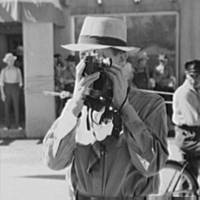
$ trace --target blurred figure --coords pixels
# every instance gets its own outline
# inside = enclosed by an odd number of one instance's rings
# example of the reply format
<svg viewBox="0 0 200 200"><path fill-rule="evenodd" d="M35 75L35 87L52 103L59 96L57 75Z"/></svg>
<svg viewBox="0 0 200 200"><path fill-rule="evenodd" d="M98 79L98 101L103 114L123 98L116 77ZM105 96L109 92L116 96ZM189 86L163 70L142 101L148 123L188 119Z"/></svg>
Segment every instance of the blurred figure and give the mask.
<svg viewBox="0 0 200 200"><path fill-rule="evenodd" d="M199 173L200 165L200 60L193 60L185 63L185 73L186 77L184 82L175 92L173 98L173 117L172 119L175 125L176 136L175 139L176 143L183 152L186 160L189 162L189 166L191 170L197 178Z"/></svg>
<svg viewBox="0 0 200 200"><path fill-rule="evenodd" d="M174 75L173 70L171 66L169 66L168 59L168 57L166 55L162 54L160 54L158 58L159 62L159 63L155 68L153 73L153 77L155 81L155 89L161 91L167 91L171 92L174 91L176 83L176 79Z"/></svg>
<svg viewBox="0 0 200 200"><path fill-rule="evenodd" d="M148 89L149 87L149 71L147 63L148 63L149 58L146 52L142 52L144 53L139 54L138 61L138 66L136 66L134 74L134 77L133 81L137 88L144 89Z"/></svg>
<svg viewBox="0 0 200 200"><path fill-rule="evenodd" d="M153 79L155 82L155 87L154 89L158 91L170 92L174 92L176 85L176 79L174 75L172 66L169 65L169 61L167 56L164 54L160 54L158 57L159 63L155 68L153 74ZM168 118L168 125L169 131L173 131L172 115L172 105L168 103L167 102L166 106ZM172 95L168 94L159 94L168 102L172 102Z"/></svg>
<svg viewBox="0 0 200 200"><path fill-rule="evenodd" d="M123 71L124 75L127 80L129 84L129 86L131 86L135 87L135 85L133 85L134 71L134 69L131 63L129 62L128 61L124 67L123 66Z"/></svg>
<svg viewBox="0 0 200 200"><path fill-rule="evenodd" d="M72 93L73 93L75 76L75 57L74 55L70 55L65 59L66 63L65 65L62 60L62 56L59 54L55 54L54 56L55 74L55 91L57 92L61 92L61 95L56 97L56 115L58 116L62 110L66 102L69 98L70 97L69 92Z"/></svg>
<svg viewBox="0 0 200 200"><path fill-rule="evenodd" d="M24 71L23 56L23 45L22 47L21 45L17 47L16 52L16 56L17 58L15 62L15 66L19 68L22 74L22 80L24 77Z"/></svg>
<svg viewBox="0 0 200 200"><path fill-rule="evenodd" d="M54 76L55 90L56 92L60 92L64 90L63 79L62 79L64 68L64 64L62 60L62 56L58 53L54 54ZM56 117L57 116L60 114L62 106L62 99L58 96L56 96L55 99L56 105L55 109L56 113Z"/></svg>
<svg viewBox="0 0 200 200"><path fill-rule="evenodd" d="M11 126L11 122L10 116L11 106L13 105L14 110L15 122L15 127L19 130L23 129L22 128L19 124L19 105L20 93L20 89L22 86L22 75L20 69L15 66L14 63L16 59L16 55L15 57L12 53L7 53L3 59L3 62L7 64L7 66L3 69L2 69L0 77L1 94L1 98L2 100L5 104L5 125L4 130L8 130Z"/></svg>
<svg viewBox="0 0 200 200"><path fill-rule="evenodd" d="M64 64L63 64L61 55L59 54L55 54L54 57L54 74L55 86L55 90L57 91L61 91L63 86L62 85L60 78L62 76Z"/></svg>
<svg viewBox="0 0 200 200"><path fill-rule="evenodd" d="M74 55L70 55L65 59L66 63L63 67L62 69L62 73L60 77L60 81L62 86L61 89L61 97L60 102L59 109L58 113L60 114L68 99L71 98L71 94L70 96L69 93L72 94L74 89L75 75L75 57Z"/></svg>
<svg viewBox="0 0 200 200"><path fill-rule="evenodd" d="M64 80L64 90L67 91L71 92L72 93L74 88L75 74L75 69L76 65L75 61L75 57L74 55L70 55L64 60L66 60L66 64L63 76Z"/></svg>

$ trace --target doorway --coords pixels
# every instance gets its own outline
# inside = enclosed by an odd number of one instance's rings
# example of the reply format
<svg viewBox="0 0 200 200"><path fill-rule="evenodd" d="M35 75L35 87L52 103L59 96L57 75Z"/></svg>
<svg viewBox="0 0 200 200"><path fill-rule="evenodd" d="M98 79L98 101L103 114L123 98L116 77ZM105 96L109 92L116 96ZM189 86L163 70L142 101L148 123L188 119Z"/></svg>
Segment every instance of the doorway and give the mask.
<svg viewBox="0 0 200 200"><path fill-rule="evenodd" d="M15 66L19 68L22 74L22 80L24 80L24 75L23 54L23 40L22 29L22 25L21 23L13 22L9 22L5 23L0 23L0 41L1 45L0 50L0 72L6 65L2 60L5 54L9 52L13 53L17 58L15 62ZM20 103L19 107L20 113L19 120L20 118L20 124L24 129L25 119L25 111L24 92L23 87L20 91ZM0 100L0 129L5 126L4 122L4 118L5 114L4 109L4 104L2 100ZM11 106L10 111L11 129L14 129L14 111L13 106Z"/></svg>

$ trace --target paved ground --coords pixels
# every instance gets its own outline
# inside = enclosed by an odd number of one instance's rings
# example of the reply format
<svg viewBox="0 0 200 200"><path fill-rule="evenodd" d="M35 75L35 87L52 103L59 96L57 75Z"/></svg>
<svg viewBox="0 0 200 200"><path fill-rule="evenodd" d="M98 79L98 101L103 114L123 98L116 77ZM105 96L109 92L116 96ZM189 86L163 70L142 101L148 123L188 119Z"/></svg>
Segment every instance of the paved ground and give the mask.
<svg viewBox="0 0 200 200"><path fill-rule="evenodd" d="M11 141L5 140L1 140L0 145L0 199L3 200L41 200L45 199L52 200L66 200L66 193L64 181L64 177L65 171L53 171L49 169L43 164L42 157L42 146L39 140L15 140Z"/></svg>
<svg viewBox="0 0 200 200"><path fill-rule="evenodd" d="M66 170L56 171L51 170L46 167L43 163L42 158L42 145L40 140L19 140L0 140L0 199L3 200L53 200L68 200L67 195L64 175ZM169 140L170 157L177 159L179 159L179 154L173 144L173 140Z"/></svg>

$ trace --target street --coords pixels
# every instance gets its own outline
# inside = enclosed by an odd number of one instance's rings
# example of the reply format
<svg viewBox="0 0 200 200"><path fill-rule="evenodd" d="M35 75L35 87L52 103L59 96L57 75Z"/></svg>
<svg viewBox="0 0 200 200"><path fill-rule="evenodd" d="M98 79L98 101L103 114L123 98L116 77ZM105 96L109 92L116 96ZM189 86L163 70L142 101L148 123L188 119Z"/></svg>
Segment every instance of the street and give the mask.
<svg viewBox="0 0 200 200"><path fill-rule="evenodd" d="M16 140L0 140L0 200L12 200L16 199L21 200L41 200L45 199L52 200L58 199L59 200L67 200L67 196L68 196L65 183L65 174L66 170L56 171L51 170L47 168L44 164L42 160L43 153L43 149L42 144L40 140L23 140L20 139ZM170 158L179 159L179 154L176 148L174 147L172 139L169 139L169 144Z"/></svg>
<svg viewBox="0 0 200 200"><path fill-rule="evenodd" d="M40 200L44 199L53 200L57 199L62 200L66 200L66 195L65 182L65 170L61 171L54 171L49 169L43 164L42 157L42 145L40 140L4 140L0 140L0 200L12 200L16 199L21 200L33 200L37 199Z"/></svg>

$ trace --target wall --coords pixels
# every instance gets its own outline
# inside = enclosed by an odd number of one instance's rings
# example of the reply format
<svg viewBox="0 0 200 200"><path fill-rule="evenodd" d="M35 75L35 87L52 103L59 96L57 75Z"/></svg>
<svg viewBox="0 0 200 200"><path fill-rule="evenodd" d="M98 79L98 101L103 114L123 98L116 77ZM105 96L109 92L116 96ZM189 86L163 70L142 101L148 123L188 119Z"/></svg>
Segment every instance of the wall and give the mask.
<svg viewBox="0 0 200 200"><path fill-rule="evenodd" d="M6 35L5 34L1 34L0 32L0 70L5 66L5 62L4 64L2 60L4 56L7 51L7 46Z"/></svg>
<svg viewBox="0 0 200 200"><path fill-rule="evenodd" d="M46 132L55 118L54 99L53 97L45 96L43 93L44 90L54 90L53 69L53 23L23 23L24 62L25 84L25 91L26 121L25 127L26 131L26 136L29 138L36 138L44 136Z"/></svg>
<svg viewBox="0 0 200 200"><path fill-rule="evenodd" d="M198 0L189 0L191 1L185 0L181 0L180 3L181 1L180 7L181 5L180 12L180 66L182 77L183 80L184 68L184 64L187 60L194 59L200 59L200 11L199 13L200 7L200 1Z"/></svg>
<svg viewBox="0 0 200 200"><path fill-rule="evenodd" d="M179 71L179 85L183 81L184 73L184 63L188 60L196 58L200 59L200 11L199 13L200 7L200 0L141 0L140 4L135 4L133 0L116 0L102 1L102 5L98 5L96 0L73 0L70 4L71 14L74 15L97 14L134 13L141 12L139 13L152 12L158 12L177 11L179 14L179 30L178 35L179 33L178 44L178 55L177 60Z"/></svg>
<svg viewBox="0 0 200 200"><path fill-rule="evenodd" d="M70 2L71 13L74 15L80 15L88 13L92 14L96 14L101 13L99 14L106 13L127 13L144 12L165 11L171 11L177 9L178 5L176 0L141 0L139 4L134 3L134 0L107 0L102 0L102 5L98 5L96 0L74 0Z"/></svg>
<svg viewBox="0 0 200 200"><path fill-rule="evenodd" d="M64 59L65 58L66 58L68 54L72 53L71 52L61 47L61 45L67 44L74 40L73 27L73 22L72 20L68 9L65 9L64 15L65 19L65 26L63 27L54 25L54 53L58 53L62 55Z"/></svg>

